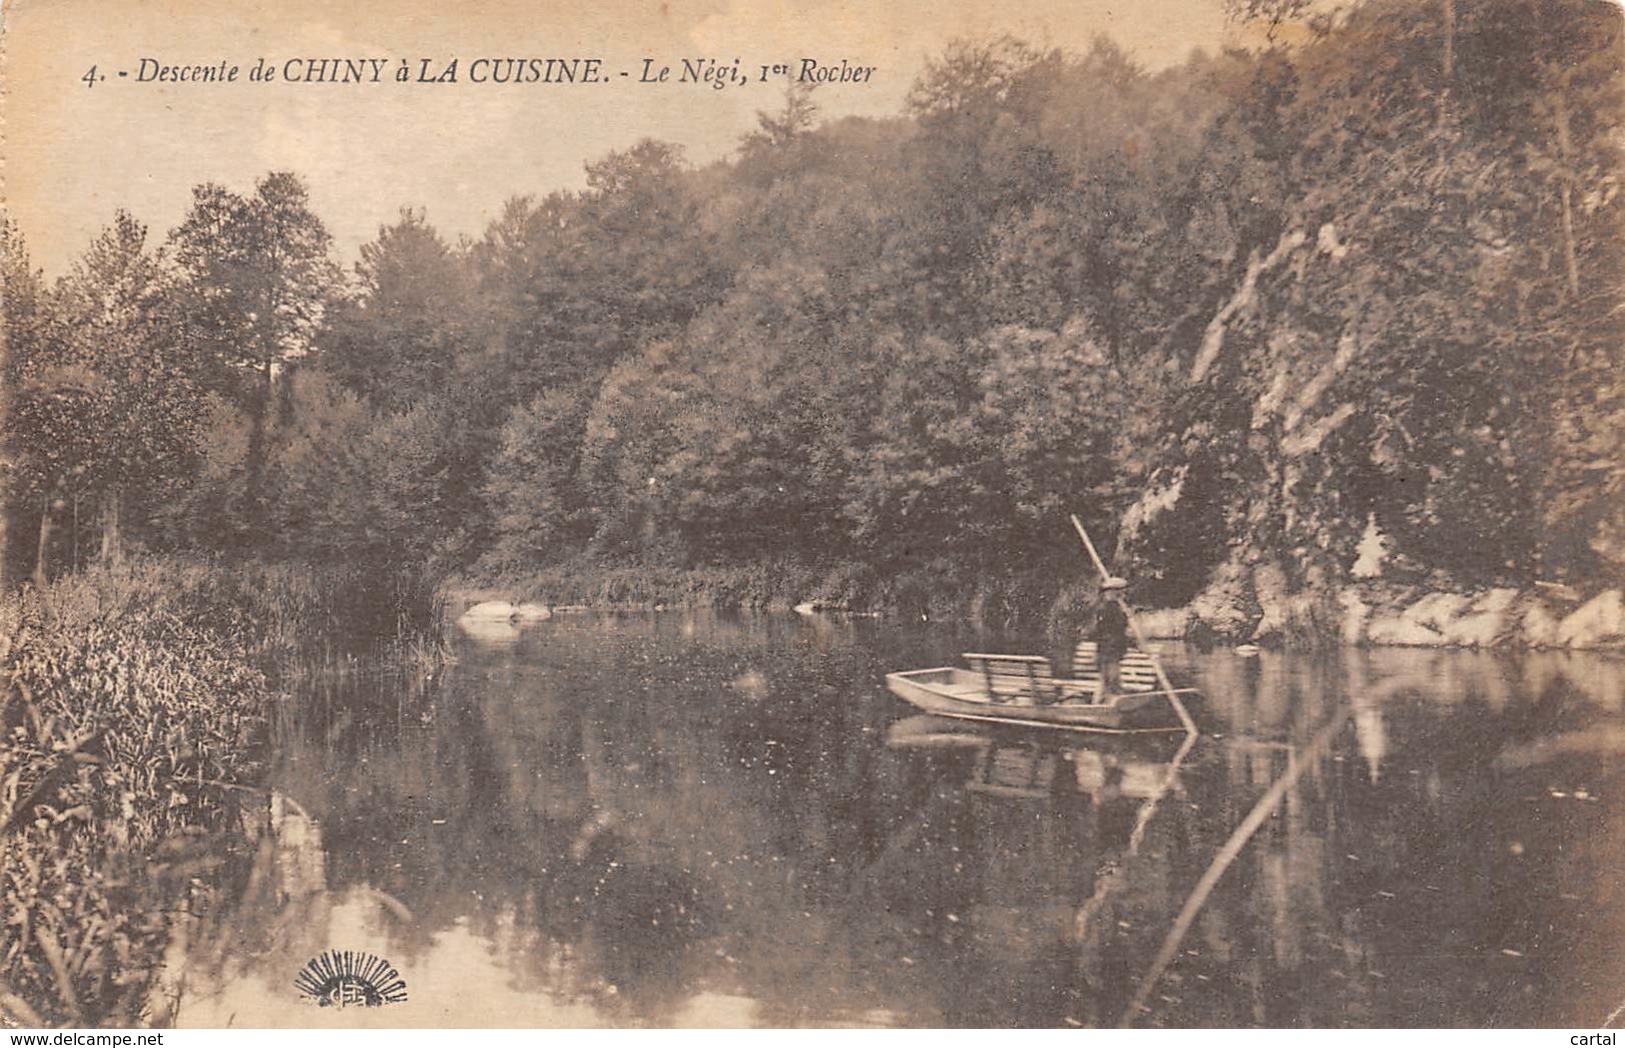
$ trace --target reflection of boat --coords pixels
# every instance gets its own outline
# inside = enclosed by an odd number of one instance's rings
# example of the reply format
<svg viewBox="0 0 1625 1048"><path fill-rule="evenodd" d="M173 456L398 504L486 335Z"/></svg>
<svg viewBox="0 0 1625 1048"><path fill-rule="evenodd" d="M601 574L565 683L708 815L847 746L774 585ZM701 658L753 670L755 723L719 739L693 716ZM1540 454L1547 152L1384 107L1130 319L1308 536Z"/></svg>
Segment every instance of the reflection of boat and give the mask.
<svg viewBox="0 0 1625 1048"><path fill-rule="evenodd" d="M1075 784L1075 790L1093 797L1112 795L1144 800L1158 797L1167 790L1173 742L1163 732L1147 736L1140 744L1116 743L1099 750L1081 744L1039 743L1035 736L929 715L915 715L894 723L887 732L886 744L893 749L946 749L978 752L968 788L976 792L1015 797L1041 798L1049 795L1059 783L1055 773L1063 768L1066 782Z"/></svg>
<svg viewBox="0 0 1625 1048"><path fill-rule="evenodd" d="M1069 756L1062 751L1039 747L1030 743L1025 745L1003 746L991 745L986 749L966 787L973 792L1018 799L1043 799L1050 796L1054 788L1057 765Z"/></svg>
<svg viewBox="0 0 1625 1048"><path fill-rule="evenodd" d="M886 733L886 746L895 749L982 749L991 743L986 729L971 723L924 714L917 714L892 723Z"/></svg>
<svg viewBox="0 0 1625 1048"><path fill-rule="evenodd" d="M946 667L887 674L887 688L899 698L927 712L941 716L1029 727L1114 733L1185 731L1170 701L1171 695L1191 693L1187 688L1174 693L1158 690L1099 696L1089 689L1067 690L1065 681L1051 681L1027 667L1029 686L1005 688L1000 683L1012 679L990 671L987 659L978 671ZM1004 657L1011 662L1027 663L1025 657Z"/></svg>

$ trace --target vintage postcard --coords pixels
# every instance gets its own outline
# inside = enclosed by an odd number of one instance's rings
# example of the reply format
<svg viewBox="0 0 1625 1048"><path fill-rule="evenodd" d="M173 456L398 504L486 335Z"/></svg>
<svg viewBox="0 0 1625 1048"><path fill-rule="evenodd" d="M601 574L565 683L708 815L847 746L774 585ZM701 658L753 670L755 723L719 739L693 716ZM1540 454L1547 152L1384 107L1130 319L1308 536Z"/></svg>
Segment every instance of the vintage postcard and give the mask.
<svg viewBox="0 0 1625 1048"><path fill-rule="evenodd" d="M0 378L0 1024L15 1028L1054 1027L1564 1027L1609 1039L1625 1013L1625 490L1624 15L1601 0L652 0L341 3L295 0L8 0L3 17L3 351Z"/></svg>

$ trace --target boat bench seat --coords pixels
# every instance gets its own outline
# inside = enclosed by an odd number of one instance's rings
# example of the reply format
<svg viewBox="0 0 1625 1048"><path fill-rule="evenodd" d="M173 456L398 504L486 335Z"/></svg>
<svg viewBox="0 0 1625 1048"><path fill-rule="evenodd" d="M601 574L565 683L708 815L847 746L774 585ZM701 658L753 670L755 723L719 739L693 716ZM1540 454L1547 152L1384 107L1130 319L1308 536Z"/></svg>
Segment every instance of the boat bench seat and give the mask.
<svg viewBox="0 0 1625 1048"><path fill-rule="evenodd" d="M1074 650L1071 678L1062 683L1061 690L1066 698L1086 697L1090 703L1101 701L1102 681L1098 656L1098 643L1086 640L1079 643Z"/></svg>
<svg viewBox="0 0 1625 1048"><path fill-rule="evenodd" d="M1032 701L1052 701L1058 694L1057 684L1049 659L1041 656L1011 655L979 653L964 653L963 657L972 671L982 674L988 695L993 702Z"/></svg>
<svg viewBox="0 0 1625 1048"><path fill-rule="evenodd" d="M1061 682L1062 691L1067 694L1099 692L1101 685L1101 674L1098 643L1093 641L1081 641L1074 650L1071 680ZM1140 649L1130 648L1119 663L1119 673L1124 692L1146 692L1158 690L1159 683L1151 654Z"/></svg>
<svg viewBox="0 0 1625 1048"><path fill-rule="evenodd" d="M1132 650L1125 655L1120 665L1120 673L1123 689L1127 692L1147 692L1157 690L1160 685L1153 657L1147 653L1136 650Z"/></svg>
<svg viewBox="0 0 1625 1048"><path fill-rule="evenodd" d="M977 653L964 652L963 657L972 671L982 675L986 692L993 702L1050 702L1083 700L1094 703L1105 700L1096 643L1087 641L1079 644L1075 653L1073 677L1066 679L1057 679L1049 659L1042 656ZM1119 674L1123 691L1130 694L1158 690L1159 684L1152 655L1139 649L1130 649L1119 663Z"/></svg>

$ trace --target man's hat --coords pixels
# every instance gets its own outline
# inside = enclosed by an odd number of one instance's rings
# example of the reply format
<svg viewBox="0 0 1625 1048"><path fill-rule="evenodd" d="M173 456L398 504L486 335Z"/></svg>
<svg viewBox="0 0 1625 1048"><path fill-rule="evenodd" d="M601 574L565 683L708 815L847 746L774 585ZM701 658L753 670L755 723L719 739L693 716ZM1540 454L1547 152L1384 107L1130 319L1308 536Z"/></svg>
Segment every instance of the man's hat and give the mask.
<svg viewBox="0 0 1625 1048"><path fill-rule="evenodd" d="M1104 591L1112 591L1123 590L1127 588L1128 584L1127 580L1121 577L1111 576L1106 579L1102 584L1101 589Z"/></svg>

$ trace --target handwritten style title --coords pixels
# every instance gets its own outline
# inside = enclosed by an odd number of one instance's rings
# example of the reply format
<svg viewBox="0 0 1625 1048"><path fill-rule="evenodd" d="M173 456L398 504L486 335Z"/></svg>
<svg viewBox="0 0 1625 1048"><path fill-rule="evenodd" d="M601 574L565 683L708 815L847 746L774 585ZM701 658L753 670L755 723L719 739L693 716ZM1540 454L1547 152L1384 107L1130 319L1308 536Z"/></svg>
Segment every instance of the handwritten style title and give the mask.
<svg viewBox="0 0 1625 1048"><path fill-rule="evenodd" d="M627 69L610 69L604 59L595 57L423 58L289 58L281 61L261 57L248 66L223 59L213 63L176 63L142 56L132 69L116 69L115 77L143 84L223 85L243 82L257 84L460 84L583 85L625 82L636 84L688 84L706 86L716 90L784 79L807 84L862 84L871 81L878 67L843 58L831 60L803 56L790 61L748 64L739 58L685 57L669 63L649 56ZM108 80L94 65L81 79L90 88Z"/></svg>

